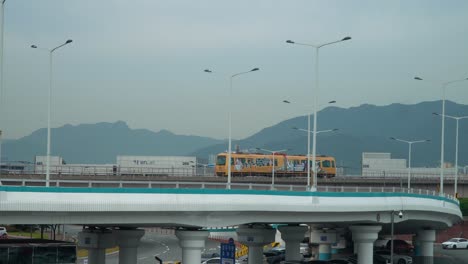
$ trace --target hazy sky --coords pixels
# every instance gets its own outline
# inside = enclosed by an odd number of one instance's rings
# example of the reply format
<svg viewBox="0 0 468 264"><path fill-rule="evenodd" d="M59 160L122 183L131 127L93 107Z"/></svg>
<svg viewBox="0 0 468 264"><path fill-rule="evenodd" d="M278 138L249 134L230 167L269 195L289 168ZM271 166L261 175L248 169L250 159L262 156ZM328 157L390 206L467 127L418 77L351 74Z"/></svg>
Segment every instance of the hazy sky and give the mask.
<svg viewBox="0 0 468 264"><path fill-rule="evenodd" d="M302 0L241 0L231 1L209 0L97 0L7 0L5 4L5 83L1 107L1 125L6 138L18 138L47 125L48 52L30 48L31 43L50 49L71 38L74 42L54 53L54 75L52 127L71 124L124 121L132 128L167 129L175 133L227 138L229 75L258 67L262 70L234 78L233 138L242 138L288 118L305 114L312 105L314 90L314 49L284 43L288 38L299 42L318 43L327 42L351 36L352 40L321 49L319 103L335 99L341 107L357 106L364 103L383 105L394 103L414 103L442 98L440 85L411 80L416 75L440 81L468 77L468 0L406 0L398 1L376 0ZM468 104L468 82L449 87L447 99ZM283 99L299 102L295 105L282 104ZM213 74L203 73L204 68L213 69Z"/></svg>

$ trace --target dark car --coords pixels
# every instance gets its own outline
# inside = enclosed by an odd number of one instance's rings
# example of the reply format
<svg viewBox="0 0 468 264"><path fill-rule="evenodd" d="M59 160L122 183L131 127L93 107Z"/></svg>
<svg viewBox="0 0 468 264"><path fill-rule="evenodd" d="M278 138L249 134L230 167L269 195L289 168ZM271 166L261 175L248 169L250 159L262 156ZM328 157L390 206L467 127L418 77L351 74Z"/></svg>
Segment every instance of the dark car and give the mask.
<svg viewBox="0 0 468 264"><path fill-rule="evenodd" d="M281 261L285 260L285 250L270 250L263 253L263 255L265 256L267 264L277 264L281 263Z"/></svg>
<svg viewBox="0 0 468 264"><path fill-rule="evenodd" d="M292 260L294 261L287 261L283 263L286 264L329 264L330 262L322 260L302 260L298 261Z"/></svg>
<svg viewBox="0 0 468 264"><path fill-rule="evenodd" d="M415 247L404 240L399 239L395 239L394 241L393 239L393 244L394 252L397 253L409 253L413 251L414 248ZM387 250L391 250L391 241L390 239L387 243L386 248Z"/></svg>

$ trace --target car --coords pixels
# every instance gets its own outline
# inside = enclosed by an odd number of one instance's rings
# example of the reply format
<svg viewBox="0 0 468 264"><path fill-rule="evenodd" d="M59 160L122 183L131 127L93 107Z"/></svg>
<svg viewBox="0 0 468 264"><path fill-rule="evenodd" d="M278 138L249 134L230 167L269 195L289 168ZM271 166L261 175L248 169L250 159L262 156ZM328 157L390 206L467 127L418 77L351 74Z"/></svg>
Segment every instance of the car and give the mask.
<svg viewBox="0 0 468 264"><path fill-rule="evenodd" d="M332 264L356 264L356 262L352 262L351 260L347 259L334 259L327 261Z"/></svg>
<svg viewBox="0 0 468 264"><path fill-rule="evenodd" d="M453 238L449 240L442 243L442 248L445 249L451 249L464 248L468 248L468 239L462 238Z"/></svg>
<svg viewBox="0 0 468 264"><path fill-rule="evenodd" d="M211 258L207 260L201 262L201 264L220 264L221 262L221 258L219 257L213 257L215 258ZM239 263L236 259L235 264L239 264Z"/></svg>
<svg viewBox="0 0 468 264"><path fill-rule="evenodd" d="M394 239L393 242L393 252L396 253L409 253L413 251L414 250L414 246L411 244L410 244L404 240L398 239ZM386 248L387 250L391 250L391 241L393 240L389 240L387 243Z"/></svg>
<svg viewBox="0 0 468 264"><path fill-rule="evenodd" d="M311 256L310 251L308 243L301 243L300 246L300 252L304 257Z"/></svg>
<svg viewBox="0 0 468 264"><path fill-rule="evenodd" d="M4 227L0 227L0 237L1 239L5 239L8 238L8 234L6 228Z"/></svg>
<svg viewBox="0 0 468 264"><path fill-rule="evenodd" d="M204 252L203 254L202 252L201 258L202 262L213 258L220 257L219 253L213 252Z"/></svg>
<svg viewBox="0 0 468 264"><path fill-rule="evenodd" d="M329 262L324 260L290 260L292 261L287 261L281 263L283 264L329 264Z"/></svg>
<svg viewBox="0 0 468 264"><path fill-rule="evenodd" d="M374 262L379 262L386 261L383 263L386 263L390 261L391 257L390 251L388 250L378 250L374 252ZM393 256L393 264L412 264L413 262L412 257L405 255L398 254L394 253Z"/></svg>
<svg viewBox="0 0 468 264"><path fill-rule="evenodd" d="M263 254L266 259L266 262L269 264L278 264L282 261L285 260L285 249L283 248L274 248L264 252Z"/></svg>

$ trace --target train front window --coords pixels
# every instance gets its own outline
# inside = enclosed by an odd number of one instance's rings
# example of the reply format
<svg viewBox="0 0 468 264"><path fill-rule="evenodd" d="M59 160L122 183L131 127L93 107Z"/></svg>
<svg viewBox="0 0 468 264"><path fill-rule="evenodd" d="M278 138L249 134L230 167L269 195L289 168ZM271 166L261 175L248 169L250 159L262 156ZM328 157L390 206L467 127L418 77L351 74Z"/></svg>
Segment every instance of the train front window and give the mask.
<svg viewBox="0 0 468 264"><path fill-rule="evenodd" d="M329 160L323 160L322 163L322 167L327 168L333 167L332 166L331 161Z"/></svg>
<svg viewBox="0 0 468 264"><path fill-rule="evenodd" d="M333 160L330 162L332 163L332 167L335 168L335 161Z"/></svg>
<svg viewBox="0 0 468 264"><path fill-rule="evenodd" d="M226 157L224 156L218 156L217 159L216 165L225 165L226 163Z"/></svg>

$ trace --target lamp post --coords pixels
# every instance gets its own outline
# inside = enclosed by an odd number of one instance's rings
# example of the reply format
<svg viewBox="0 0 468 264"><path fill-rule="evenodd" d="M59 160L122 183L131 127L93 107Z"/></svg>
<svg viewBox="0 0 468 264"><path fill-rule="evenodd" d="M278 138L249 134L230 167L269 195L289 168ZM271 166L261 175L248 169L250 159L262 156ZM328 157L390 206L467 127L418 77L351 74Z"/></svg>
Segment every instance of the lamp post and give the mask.
<svg viewBox="0 0 468 264"><path fill-rule="evenodd" d="M47 153L46 176L46 187L50 187L50 157L51 125L51 97L53 81L52 76L53 78L53 71L52 73L53 67L53 59L52 61L53 56L53 52L62 47L72 42L71 38L64 43L52 49L48 49L42 48L39 49L45 50L49 52L49 79L48 102L48 112L47 135ZM38 46L34 45L31 45L31 48L38 49Z"/></svg>
<svg viewBox="0 0 468 264"><path fill-rule="evenodd" d="M3 101L3 97L4 69L3 51L4 43L4 7L6 0L1 0L0 5L0 39L0 91L0 129L2 128L3 122L3 113L2 109L3 105L2 103ZM1 130L0 132L0 163L1 165L2 155L2 149ZM1 177L1 168L0 170L0 179Z"/></svg>
<svg viewBox="0 0 468 264"><path fill-rule="evenodd" d="M459 126L459 122L460 120L468 118L468 116L460 116L460 117L448 115L444 115L443 117L445 117L456 120L456 136L455 159L455 176L454 189L454 193L455 197L457 197L457 193L458 175L458 142ZM438 116L442 116L442 115L437 113L433 113L433 114Z"/></svg>
<svg viewBox="0 0 468 264"><path fill-rule="evenodd" d="M411 175L411 159L412 149L412 145L417 143L430 142L430 140L426 139L425 140L409 141L392 137L389 138L392 140L398 141L400 142L407 143L409 147L408 154L408 177L407 188L410 189Z"/></svg>
<svg viewBox="0 0 468 264"><path fill-rule="evenodd" d="M310 133L308 133L307 138L307 162L310 166ZM307 190L310 190L310 169L308 169L307 172ZM309 131L311 130L310 125L310 111L308 111L308 127L307 131ZM283 103L291 104L291 102L287 100L283 100ZM334 100L331 101L329 101L328 104L333 104L337 102Z"/></svg>
<svg viewBox="0 0 468 264"><path fill-rule="evenodd" d="M393 260L394 242L394 216L397 215L400 217L398 218L403 218L403 212L400 210L398 213L394 210L393 210L389 213L391 213L391 241L390 258L390 263L394 264Z"/></svg>
<svg viewBox="0 0 468 264"><path fill-rule="evenodd" d="M228 119L229 124L228 147L228 172L227 189L231 189L231 159L232 153L231 155L232 149L232 104L233 106L232 100L233 78L241 75L253 72L259 70L259 68L253 68L251 70L234 74L230 76L230 80L229 101L230 101L229 108ZM204 72L208 73L212 73L212 71L208 69L205 69Z"/></svg>
<svg viewBox="0 0 468 264"><path fill-rule="evenodd" d="M468 80L468 78L464 78L466 79L459 79L446 82L442 83L442 90L443 94L442 105L442 116L441 121L442 119L441 134L441 151L440 172L440 186L439 195L443 195L443 191L444 165L444 139L445 121L445 117L444 119L445 114L445 110L446 90L447 86L454 83ZM425 80L420 77L414 77L415 80L419 80L420 81Z"/></svg>
<svg viewBox="0 0 468 264"><path fill-rule="evenodd" d="M293 127L292 129L300 131L303 131L308 132L309 137L311 133L315 135L320 133L333 132L340 130L336 128L335 129L331 129L318 131L315 130L296 128L298 127ZM317 173L316 162L316 158L314 157L313 161L312 159L313 165L312 163L313 172L314 176L312 186L312 190L315 191L317 190ZM307 186L309 189L310 185L310 156L308 153L307 164Z"/></svg>
<svg viewBox="0 0 468 264"><path fill-rule="evenodd" d="M291 40L287 40L286 43L312 47L316 50L315 71L315 83L314 104L314 120L313 129L317 131L317 104L319 88L319 74L318 76L319 70L319 52L320 48L329 45L345 41L351 39L351 37L345 37L343 39L331 42L321 44L317 45L302 43L295 42ZM313 186L311 191L316 191L316 179L317 177L315 161L316 159L316 133L313 133L312 148L313 175L314 177Z"/></svg>
<svg viewBox="0 0 468 264"><path fill-rule="evenodd" d="M275 153L284 152L289 150L290 149L274 150L276 151L261 148L257 148L255 149L267 152L272 153L272 180L271 187L272 191L274 189L275 181Z"/></svg>

